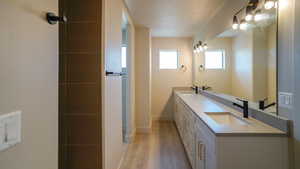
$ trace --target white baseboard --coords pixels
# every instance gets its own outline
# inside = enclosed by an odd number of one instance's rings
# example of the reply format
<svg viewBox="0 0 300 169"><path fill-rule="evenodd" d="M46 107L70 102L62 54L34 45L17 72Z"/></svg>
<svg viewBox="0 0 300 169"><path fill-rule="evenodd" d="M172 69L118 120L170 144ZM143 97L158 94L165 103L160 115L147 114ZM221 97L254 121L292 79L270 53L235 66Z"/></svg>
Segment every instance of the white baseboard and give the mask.
<svg viewBox="0 0 300 169"><path fill-rule="evenodd" d="M135 129L131 132L133 133L129 133L125 135L125 143L129 143L128 144L132 143L135 137L136 133L136 129Z"/></svg>

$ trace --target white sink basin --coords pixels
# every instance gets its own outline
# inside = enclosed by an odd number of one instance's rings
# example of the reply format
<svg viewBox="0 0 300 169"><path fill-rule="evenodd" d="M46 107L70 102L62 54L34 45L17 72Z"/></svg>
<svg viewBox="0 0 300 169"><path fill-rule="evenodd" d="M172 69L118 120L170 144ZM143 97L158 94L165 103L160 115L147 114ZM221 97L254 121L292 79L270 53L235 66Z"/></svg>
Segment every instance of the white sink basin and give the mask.
<svg viewBox="0 0 300 169"><path fill-rule="evenodd" d="M238 117L231 113L227 112L206 112L208 113L204 113L207 115L217 123L221 125L249 125L249 123L248 122L244 120L239 117Z"/></svg>

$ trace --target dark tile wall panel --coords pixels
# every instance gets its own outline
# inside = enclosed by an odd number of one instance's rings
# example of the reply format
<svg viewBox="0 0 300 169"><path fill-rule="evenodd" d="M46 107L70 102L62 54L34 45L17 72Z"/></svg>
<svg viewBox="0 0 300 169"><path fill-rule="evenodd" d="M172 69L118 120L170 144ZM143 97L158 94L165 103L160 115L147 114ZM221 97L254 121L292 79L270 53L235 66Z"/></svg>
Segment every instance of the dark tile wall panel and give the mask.
<svg viewBox="0 0 300 169"><path fill-rule="evenodd" d="M69 61L69 71L68 69L69 75L69 81L71 82L75 82L90 83L97 82L98 78L98 73L99 69L98 58L96 54L70 54L68 55Z"/></svg>
<svg viewBox="0 0 300 169"><path fill-rule="evenodd" d="M102 169L102 145L101 110L101 37L102 0L59 0L60 9L60 15L66 15L68 19L67 23L60 24L59 45L59 59L60 63L59 68L59 146L59 169Z"/></svg>
<svg viewBox="0 0 300 169"><path fill-rule="evenodd" d="M73 115L71 116L67 116L66 118L68 122L68 127L67 125L68 131L68 144L73 145L97 145L99 142L99 134L97 125L98 121L95 116L83 116L79 115L75 116Z"/></svg>
<svg viewBox="0 0 300 169"><path fill-rule="evenodd" d="M68 23L67 25L66 35L67 33L66 42L66 49L65 47L66 52L79 52L96 53L98 48L99 48L98 43L98 36L96 36L98 33L97 26L99 26L95 23L81 23L77 22L75 23Z"/></svg>
<svg viewBox="0 0 300 169"><path fill-rule="evenodd" d="M70 169L95 169L99 168L99 164L97 159L98 157L98 150L97 146L84 146L86 147L78 146L67 146L68 157L67 166L69 166Z"/></svg>
<svg viewBox="0 0 300 169"><path fill-rule="evenodd" d="M99 90L100 92L98 85L93 85L95 84L90 85L82 84L83 85L77 84L71 84L73 85L69 85L68 94L68 98L67 110L68 108L67 114L98 114L100 110L100 101Z"/></svg>

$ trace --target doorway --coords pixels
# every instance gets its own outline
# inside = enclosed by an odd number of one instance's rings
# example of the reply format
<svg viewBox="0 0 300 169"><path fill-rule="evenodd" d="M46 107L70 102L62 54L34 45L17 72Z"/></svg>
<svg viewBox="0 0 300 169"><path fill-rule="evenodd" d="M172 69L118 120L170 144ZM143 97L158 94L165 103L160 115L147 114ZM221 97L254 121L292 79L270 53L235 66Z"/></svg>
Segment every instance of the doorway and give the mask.
<svg viewBox="0 0 300 169"><path fill-rule="evenodd" d="M133 37L134 32L133 31L133 24L129 21L129 17L127 15L125 11L123 11L122 18L122 49L121 47L122 55L122 109L122 121L123 141L124 143L128 143L132 141L134 133L134 99L133 94L134 96L134 82L133 57L134 44Z"/></svg>

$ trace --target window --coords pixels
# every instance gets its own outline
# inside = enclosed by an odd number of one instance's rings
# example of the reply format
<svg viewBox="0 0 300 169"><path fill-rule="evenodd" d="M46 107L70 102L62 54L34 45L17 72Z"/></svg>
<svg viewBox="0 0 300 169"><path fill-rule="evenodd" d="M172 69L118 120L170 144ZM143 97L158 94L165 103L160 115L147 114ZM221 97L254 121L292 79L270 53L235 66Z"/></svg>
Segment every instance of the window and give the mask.
<svg viewBox="0 0 300 169"><path fill-rule="evenodd" d="M122 62L122 68L126 68L127 66L126 60L127 58L127 47L123 46L122 48L122 52L121 56L122 54L122 59L121 64Z"/></svg>
<svg viewBox="0 0 300 169"><path fill-rule="evenodd" d="M225 69L225 51L221 50L218 50L214 51L206 51L205 54L205 68L208 69Z"/></svg>
<svg viewBox="0 0 300 169"><path fill-rule="evenodd" d="M159 55L159 61L160 69L177 69L178 67L178 54L177 50L160 50Z"/></svg>

